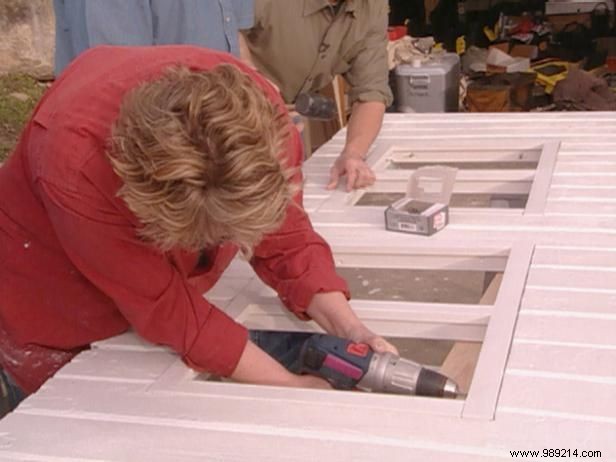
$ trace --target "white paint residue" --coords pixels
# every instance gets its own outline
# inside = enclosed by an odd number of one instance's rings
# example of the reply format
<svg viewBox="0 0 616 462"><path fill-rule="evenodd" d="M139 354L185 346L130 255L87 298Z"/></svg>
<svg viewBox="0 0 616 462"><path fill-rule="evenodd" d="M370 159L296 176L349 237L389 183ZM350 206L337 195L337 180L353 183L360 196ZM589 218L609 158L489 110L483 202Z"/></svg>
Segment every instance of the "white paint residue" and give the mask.
<svg viewBox="0 0 616 462"><path fill-rule="evenodd" d="M373 288L375 289L371 289L368 293L369 295L373 295L377 293L381 292L382 289L378 288Z"/></svg>
<svg viewBox="0 0 616 462"><path fill-rule="evenodd" d="M366 287L371 284L370 283L368 280L362 280L362 286L364 287Z"/></svg>

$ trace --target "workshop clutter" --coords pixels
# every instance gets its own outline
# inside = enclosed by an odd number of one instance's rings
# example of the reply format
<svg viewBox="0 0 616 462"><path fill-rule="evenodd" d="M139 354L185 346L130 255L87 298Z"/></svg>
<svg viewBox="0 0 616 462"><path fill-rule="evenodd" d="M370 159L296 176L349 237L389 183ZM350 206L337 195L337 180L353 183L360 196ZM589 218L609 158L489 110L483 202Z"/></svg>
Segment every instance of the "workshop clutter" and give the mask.
<svg viewBox="0 0 616 462"><path fill-rule="evenodd" d="M514 56L509 54L495 46L489 48L486 60L486 71L493 73L504 73L525 72L530 69L530 58L522 56Z"/></svg>
<svg viewBox="0 0 616 462"><path fill-rule="evenodd" d="M556 85L553 95L553 103L558 110L603 111L612 111L616 110L616 94L611 91L606 80L602 78L599 78L578 69L571 69L566 77L563 81Z"/></svg>
<svg viewBox="0 0 616 462"><path fill-rule="evenodd" d="M469 11L468 1L439 0L428 15L431 23L415 28L427 37L414 37L411 25L417 23L417 18L408 22L407 35L401 38L403 27L392 28L390 46L391 83L395 98L394 108L399 112L450 112L459 111L488 112L546 110L605 110L611 108L616 85L616 27L614 21L614 4L588 1L580 7L580 2L539 2L531 0L499 3L486 10Z"/></svg>
<svg viewBox="0 0 616 462"><path fill-rule="evenodd" d="M530 73L523 73L505 73L490 75L485 75L476 79L469 83L466 91L465 106L466 110L470 112L508 112L527 111L530 109L532 100L532 90L535 83L535 75Z"/></svg>

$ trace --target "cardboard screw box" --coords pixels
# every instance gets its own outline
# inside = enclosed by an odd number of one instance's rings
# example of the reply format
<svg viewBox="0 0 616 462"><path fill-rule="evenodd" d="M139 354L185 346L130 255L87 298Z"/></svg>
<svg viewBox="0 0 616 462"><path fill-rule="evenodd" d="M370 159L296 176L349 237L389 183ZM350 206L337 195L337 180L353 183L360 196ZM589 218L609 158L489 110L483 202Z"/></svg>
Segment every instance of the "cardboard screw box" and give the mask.
<svg viewBox="0 0 616 462"><path fill-rule="evenodd" d="M449 222L449 203L458 170L450 167L436 166L418 168L410 177L406 197L398 200L385 209L385 225L387 230L429 236L444 228Z"/></svg>

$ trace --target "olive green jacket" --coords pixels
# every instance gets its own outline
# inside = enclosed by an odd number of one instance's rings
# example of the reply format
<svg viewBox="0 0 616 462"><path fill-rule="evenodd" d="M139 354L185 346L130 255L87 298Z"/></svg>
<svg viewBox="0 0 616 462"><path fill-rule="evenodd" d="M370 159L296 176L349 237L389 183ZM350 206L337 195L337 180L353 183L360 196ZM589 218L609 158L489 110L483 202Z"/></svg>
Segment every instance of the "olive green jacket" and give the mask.
<svg viewBox="0 0 616 462"><path fill-rule="evenodd" d="M387 105L391 104L392 96L388 83L387 46L387 24L388 0L344 0L337 12L327 0L255 0L255 16L254 27L243 32L256 67L278 86L286 102L292 103L300 93L318 90L328 85L336 74L342 74L350 86L349 98L351 104L357 101L380 101Z"/></svg>

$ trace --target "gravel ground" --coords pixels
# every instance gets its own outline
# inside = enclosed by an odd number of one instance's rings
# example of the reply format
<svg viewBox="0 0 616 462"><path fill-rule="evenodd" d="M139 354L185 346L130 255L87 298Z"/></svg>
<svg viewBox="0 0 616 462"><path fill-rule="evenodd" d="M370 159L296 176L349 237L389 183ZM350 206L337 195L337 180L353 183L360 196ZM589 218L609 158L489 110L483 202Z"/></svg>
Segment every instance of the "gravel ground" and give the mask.
<svg viewBox="0 0 616 462"><path fill-rule="evenodd" d="M28 118L32 110L49 84L40 82L28 76L20 74L10 74L8 75L0 75L0 163L7 158L16 143L23 125Z"/></svg>

